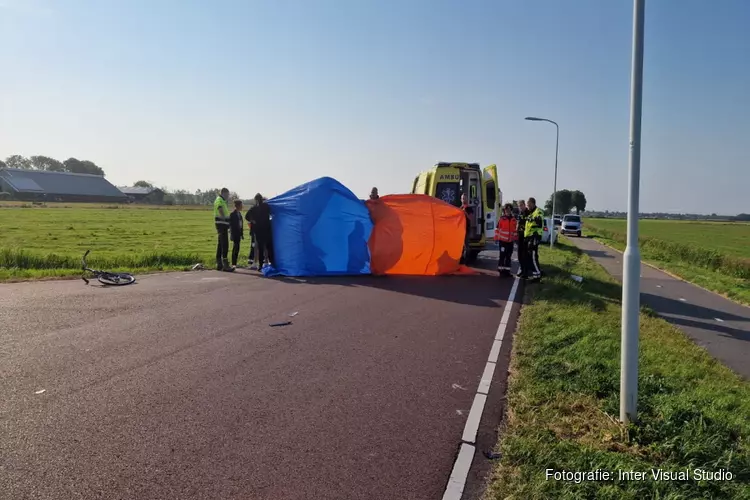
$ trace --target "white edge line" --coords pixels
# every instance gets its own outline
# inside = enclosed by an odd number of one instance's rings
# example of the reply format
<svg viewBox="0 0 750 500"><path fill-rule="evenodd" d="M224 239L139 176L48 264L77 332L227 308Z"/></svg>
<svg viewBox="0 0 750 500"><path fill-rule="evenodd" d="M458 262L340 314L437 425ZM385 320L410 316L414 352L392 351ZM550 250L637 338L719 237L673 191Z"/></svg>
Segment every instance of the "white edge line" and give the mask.
<svg viewBox="0 0 750 500"><path fill-rule="evenodd" d="M445 500L461 500L466 481L475 452L475 446L466 443L462 443L458 456L454 464L452 472L442 499Z"/></svg>
<svg viewBox="0 0 750 500"><path fill-rule="evenodd" d="M478 392L484 388L482 383L485 377L483 376L466 422L461 447L443 496L443 500L461 500L475 450L474 444L487 396ZM497 357L492 361L493 353L497 345L497 355L499 355L499 348L504 336L519 284L519 279L515 277L496 335L485 370L485 374L492 364L493 374ZM492 376L490 375L486 388L488 393Z"/></svg>
<svg viewBox="0 0 750 500"><path fill-rule="evenodd" d="M496 365L495 361L488 361L478 387L477 392L481 394L488 394L489 390L492 380Z"/></svg>
<svg viewBox="0 0 750 500"><path fill-rule="evenodd" d="M488 358L488 362L496 363L499 356L500 350L502 345L502 341L500 340L494 340L493 345Z"/></svg>
<svg viewBox="0 0 750 500"><path fill-rule="evenodd" d="M473 444L476 442L476 436L478 432L480 422L484 407L488 396L485 394L476 393L465 426L462 441L466 443Z"/></svg>

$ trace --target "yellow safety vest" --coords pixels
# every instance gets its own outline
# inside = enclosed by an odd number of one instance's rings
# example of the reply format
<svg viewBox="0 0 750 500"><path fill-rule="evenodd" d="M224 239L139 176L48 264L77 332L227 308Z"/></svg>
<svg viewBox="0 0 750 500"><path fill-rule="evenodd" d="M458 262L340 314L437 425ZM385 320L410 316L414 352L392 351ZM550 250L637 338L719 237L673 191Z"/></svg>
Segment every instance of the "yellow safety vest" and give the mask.
<svg viewBox="0 0 750 500"><path fill-rule="evenodd" d="M526 221L524 233L524 237L528 237L534 234L541 235L544 222L544 213L537 206L534 211L527 216ZM541 225L534 220L538 218L541 218Z"/></svg>
<svg viewBox="0 0 750 500"><path fill-rule="evenodd" d="M219 195L214 202L214 218L216 224L229 225L229 211L227 203L225 199ZM220 207L222 207L224 211L225 216L222 216L219 210Z"/></svg>

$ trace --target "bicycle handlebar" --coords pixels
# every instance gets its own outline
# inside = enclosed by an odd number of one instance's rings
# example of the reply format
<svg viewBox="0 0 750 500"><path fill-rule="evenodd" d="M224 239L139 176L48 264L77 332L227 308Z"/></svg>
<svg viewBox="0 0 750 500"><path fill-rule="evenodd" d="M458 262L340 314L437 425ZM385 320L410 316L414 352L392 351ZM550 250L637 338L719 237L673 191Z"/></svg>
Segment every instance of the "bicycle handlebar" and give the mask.
<svg viewBox="0 0 750 500"><path fill-rule="evenodd" d="M82 268L85 270L87 267L86 258L90 252L90 250L87 250L82 258Z"/></svg>

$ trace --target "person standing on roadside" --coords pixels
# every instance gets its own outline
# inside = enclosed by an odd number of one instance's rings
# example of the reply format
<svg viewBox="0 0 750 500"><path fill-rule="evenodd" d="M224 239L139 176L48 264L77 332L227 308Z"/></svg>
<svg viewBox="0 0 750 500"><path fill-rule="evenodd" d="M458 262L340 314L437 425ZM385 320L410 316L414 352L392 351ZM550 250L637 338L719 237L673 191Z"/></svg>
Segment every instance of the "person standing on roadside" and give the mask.
<svg viewBox="0 0 750 500"><path fill-rule="evenodd" d="M273 264L274 258L271 222L270 218L271 214L270 206L265 201L262 195L259 193L255 195L255 206L251 208L249 212L254 234L256 241L256 250L259 264L259 268L262 268L267 258L269 264Z"/></svg>
<svg viewBox="0 0 750 500"><path fill-rule="evenodd" d="M234 270L230 265L228 260L229 242L230 216L227 201L230 191L226 188L222 188L219 194L216 198L213 205L215 226L217 231L218 237L216 257L217 270L230 272Z"/></svg>
<svg viewBox="0 0 750 500"><path fill-rule="evenodd" d="M527 276L527 251L524 234L526 223L526 219L528 215L528 210L524 200L519 200L518 203L517 230L517 256L519 263L519 271L517 275L519 277Z"/></svg>
<svg viewBox="0 0 750 500"><path fill-rule="evenodd" d="M539 263L538 250L541 240L542 231L544 226L544 213L537 207L535 198L530 197L527 203L529 214L527 218L524 234L527 250L527 271L530 271L532 279L540 279L542 274Z"/></svg>
<svg viewBox="0 0 750 500"><path fill-rule="evenodd" d="M378 187L373 187L371 191L369 199L371 200L375 200L379 199Z"/></svg>
<svg viewBox="0 0 750 500"><path fill-rule="evenodd" d="M512 213L512 205L509 203L504 206L503 213L498 222L495 233L495 239L499 244L499 250L498 272L500 277L505 276L510 276L511 272L511 259L514 246L514 242L517 238L517 222Z"/></svg>
<svg viewBox="0 0 750 500"><path fill-rule="evenodd" d="M244 239L244 227L242 213L243 204L241 200L235 200L234 205L235 209L230 215L230 234L233 245L232 248L232 267L236 269L242 239Z"/></svg>
<svg viewBox="0 0 750 500"><path fill-rule="evenodd" d="M250 270L257 270L258 266L255 262L256 253L255 250L257 245L256 240L253 229L252 218L252 205L245 214L245 220L247 221L249 238L250 242L250 249L248 257L248 266Z"/></svg>

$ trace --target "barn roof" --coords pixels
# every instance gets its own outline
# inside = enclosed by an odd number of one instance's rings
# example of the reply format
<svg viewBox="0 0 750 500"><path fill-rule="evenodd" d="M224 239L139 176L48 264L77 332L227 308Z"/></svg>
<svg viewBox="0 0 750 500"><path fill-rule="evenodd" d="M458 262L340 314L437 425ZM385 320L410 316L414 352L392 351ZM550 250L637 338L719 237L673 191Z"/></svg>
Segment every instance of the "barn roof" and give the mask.
<svg viewBox="0 0 750 500"><path fill-rule="evenodd" d="M137 187L119 187L120 191L127 195L148 195L154 192L161 192L162 190L158 188L152 187Z"/></svg>
<svg viewBox="0 0 750 500"><path fill-rule="evenodd" d="M14 191L20 193L28 193L58 195L67 195L124 198L124 194L102 176L86 174L5 168L0 170L0 178Z"/></svg>

